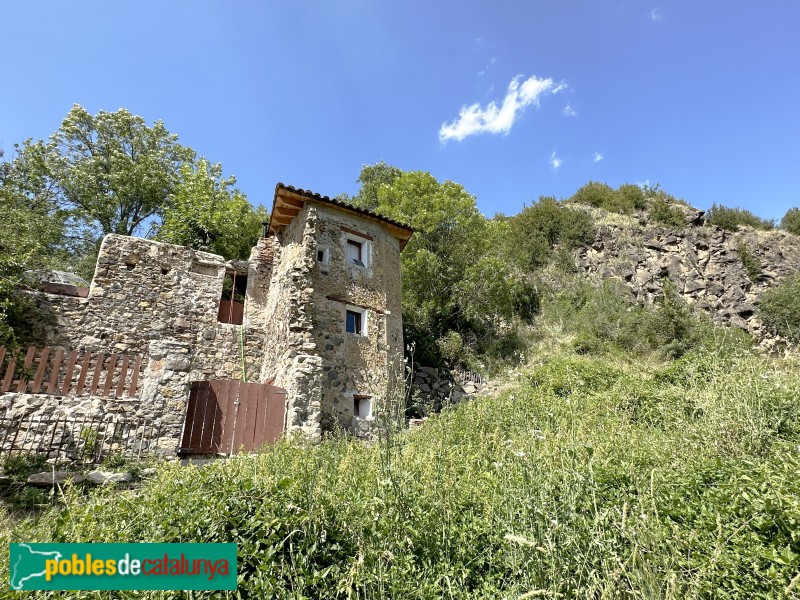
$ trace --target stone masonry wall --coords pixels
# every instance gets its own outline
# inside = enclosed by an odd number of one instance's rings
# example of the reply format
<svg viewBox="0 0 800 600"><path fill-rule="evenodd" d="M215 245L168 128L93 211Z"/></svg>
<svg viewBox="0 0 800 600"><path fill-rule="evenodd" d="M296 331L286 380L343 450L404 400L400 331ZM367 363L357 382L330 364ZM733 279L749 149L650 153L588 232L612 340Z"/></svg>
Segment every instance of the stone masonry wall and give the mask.
<svg viewBox="0 0 800 600"><path fill-rule="evenodd" d="M369 431L370 425L354 415L354 394L371 396L373 420L394 413L403 403L403 349L402 332L399 242L380 225L325 206L317 206L315 250L324 250L327 260L316 262L312 275L313 289L313 315L315 340L323 355L322 430L328 431L338 428L362 434ZM347 306L365 309L364 336L345 332ZM348 263L346 259L346 246L348 236L361 243L365 266Z"/></svg>
<svg viewBox="0 0 800 600"><path fill-rule="evenodd" d="M312 440L319 440L321 435L321 362L313 336L313 321L305 308L310 304L312 292L311 271L314 265L315 209L308 204L278 237L280 251L276 253L264 317L265 323L264 353L261 375L263 382L275 378L274 384L287 390L286 428L287 432L299 432Z"/></svg>
<svg viewBox="0 0 800 600"><path fill-rule="evenodd" d="M240 379L245 375L248 381L259 381L263 361L264 332L258 321L253 326L247 317L242 326L218 323L217 314L226 269L254 269L248 280L248 297L257 284L255 270L271 269L270 261L227 263L219 256L182 247L118 235L107 235L103 242L89 296L80 298L41 293L32 294L41 311L51 317L43 320L39 336L43 344L70 349L138 354L145 358L145 368L137 397L132 399L56 397L42 403L40 397L0 396L0 407L27 414L58 414L82 416L88 409L95 416L146 418L159 426L164 437L160 443L173 452L178 448L191 381L214 379ZM249 309L249 297L244 309L246 317L256 312Z"/></svg>

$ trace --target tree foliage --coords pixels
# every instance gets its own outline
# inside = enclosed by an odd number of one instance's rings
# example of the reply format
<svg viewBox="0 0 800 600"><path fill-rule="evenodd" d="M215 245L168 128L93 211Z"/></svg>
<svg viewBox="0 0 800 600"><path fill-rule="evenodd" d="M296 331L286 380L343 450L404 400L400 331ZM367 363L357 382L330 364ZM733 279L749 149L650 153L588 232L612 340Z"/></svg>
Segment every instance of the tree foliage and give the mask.
<svg viewBox="0 0 800 600"><path fill-rule="evenodd" d="M788 210L781 220L781 228L795 235L800 236L800 208L795 207Z"/></svg>
<svg viewBox="0 0 800 600"><path fill-rule="evenodd" d="M125 109L93 115L76 104L47 143L27 141L18 149L22 160L35 166L33 176L41 179L49 194L49 201L68 212L74 220L96 238L109 233L132 235L150 218L161 212L178 184L181 165L194 159L194 152L178 143L176 135L169 132L160 120L149 127L142 117L133 115Z"/></svg>
<svg viewBox="0 0 800 600"><path fill-rule="evenodd" d="M707 224L719 227L726 230L733 231L737 231L740 226L749 226L756 229L767 230L773 229L775 225L775 221L760 218L748 210L740 208L734 208L728 207L714 203L711 208L707 211L705 220Z"/></svg>
<svg viewBox="0 0 800 600"><path fill-rule="evenodd" d="M160 240L222 255L226 258L247 259L259 235L261 223L269 218L263 206L255 210L241 192L233 187L236 181L234 177L223 178L221 164L212 164L203 157L193 163L185 163L180 170L180 178L174 194L163 212L163 221L156 236Z"/></svg>
<svg viewBox="0 0 800 600"><path fill-rule="evenodd" d="M416 230L402 255L404 321L407 341L415 343L419 359L434 363L441 357L452 361L457 353L461 362L467 362L470 354L496 342L500 330L516 316L532 314L535 293L525 278L517 275L503 253L503 240L507 230L502 223L487 220L478 210L474 197L460 185L449 181L440 182L427 172L405 172L384 163L363 168L359 180L363 185L355 201L384 215L410 224ZM464 352L455 353L455 347L464 348Z"/></svg>
<svg viewBox="0 0 800 600"><path fill-rule="evenodd" d="M631 214L636 211L644 209L646 205L644 190L639 186L632 184L624 184L615 190L607 184L599 182L590 181L589 183L579 188L569 201L592 206L612 212Z"/></svg>
<svg viewBox="0 0 800 600"><path fill-rule="evenodd" d="M0 167L0 345L13 345L24 340L24 323L32 307L19 288L25 269L51 267L57 252L64 228L63 215L53 209L34 192L40 188L40 181L26 179L27 170L12 162L1 162Z"/></svg>
<svg viewBox="0 0 800 600"><path fill-rule="evenodd" d="M557 247L570 250L589 243L593 240L594 234L590 217L579 210L572 210L561 205L555 198L543 196L531 206L525 206L519 214L509 219L509 230L506 240L508 253L523 270L535 270L550 262Z"/></svg>

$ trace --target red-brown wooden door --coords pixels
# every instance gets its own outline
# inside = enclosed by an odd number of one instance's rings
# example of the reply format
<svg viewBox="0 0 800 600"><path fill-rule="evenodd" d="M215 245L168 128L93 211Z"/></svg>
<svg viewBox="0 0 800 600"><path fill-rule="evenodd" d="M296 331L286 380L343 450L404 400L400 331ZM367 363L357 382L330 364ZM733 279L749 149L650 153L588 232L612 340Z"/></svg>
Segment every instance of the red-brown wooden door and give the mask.
<svg viewBox="0 0 800 600"><path fill-rule="evenodd" d="M192 383L179 454L233 454L243 451L251 451L278 440L283 434L286 396L285 390L269 384L249 383L232 380L213 380Z"/></svg>

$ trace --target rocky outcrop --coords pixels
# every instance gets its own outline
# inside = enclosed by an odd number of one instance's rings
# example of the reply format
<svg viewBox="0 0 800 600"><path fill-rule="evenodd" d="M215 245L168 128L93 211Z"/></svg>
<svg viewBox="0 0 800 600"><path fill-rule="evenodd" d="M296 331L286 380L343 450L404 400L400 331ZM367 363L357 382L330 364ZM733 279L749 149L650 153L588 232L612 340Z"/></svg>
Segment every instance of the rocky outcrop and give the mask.
<svg viewBox="0 0 800 600"><path fill-rule="evenodd" d="M576 263L584 272L606 278L616 278L628 284L637 300L651 304L662 292L665 280L672 282L677 292L690 304L705 311L717 322L745 330L767 346L774 342L759 320L757 309L762 292L800 271L800 238L779 230L763 231L745 227L735 233L702 224L702 212L681 206L686 215L687 225L681 229L672 229L650 224L644 215L625 221L600 220L593 244L578 251Z"/></svg>

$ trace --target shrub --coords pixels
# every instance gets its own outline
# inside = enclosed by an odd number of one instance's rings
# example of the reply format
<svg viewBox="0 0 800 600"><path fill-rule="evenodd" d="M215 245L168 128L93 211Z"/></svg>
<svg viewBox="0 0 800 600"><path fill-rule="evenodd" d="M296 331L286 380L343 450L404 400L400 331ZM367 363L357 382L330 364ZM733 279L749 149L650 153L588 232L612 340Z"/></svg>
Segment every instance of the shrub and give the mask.
<svg viewBox="0 0 800 600"><path fill-rule="evenodd" d="M540 197L539 201L531 206L527 206L517 215L509 220L509 227L507 243L509 250L515 261L523 270L534 270L551 262L555 248L571 250L589 243L593 240L594 234L591 218L584 212L567 208L561 205L552 197Z"/></svg>
<svg viewBox="0 0 800 600"><path fill-rule="evenodd" d="M759 314L767 329L774 334L780 335L796 343L800 343L800 274L786 280L780 285L765 291L762 296L759 306Z"/></svg>
<svg viewBox="0 0 800 600"><path fill-rule="evenodd" d="M670 205L668 201L663 198L658 197L653 200L649 212L650 218L656 222L668 227L681 228L685 226L685 220L683 212L676 207Z"/></svg>
<svg viewBox="0 0 800 600"><path fill-rule="evenodd" d="M761 264L757 257L753 254L745 243L741 242L737 245L736 251L746 272L751 280L756 280L761 274Z"/></svg>
<svg viewBox="0 0 800 600"><path fill-rule="evenodd" d="M678 296L670 282L664 282L664 295L652 306L642 306L635 302L628 289L618 282L609 279L596 286L585 280L576 279L562 290L555 293L543 303L541 325L544 329L556 327L572 337L572 348L580 354L593 354L613 351L641 355L656 354L671 358L678 357L702 343L713 329L707 320L691 311Z"/></svg>
<svg viewBox="0 0 800 600"><path fill-rule="evenodd" d="M731 231L737 231L739 227L743 225L762 230L770 230L774 228L775 224L773 220L762 219L746 209L738 208L732 208L714 203L706 214L706 223L712 225Z"/></svg>
<svg viewBox="0 0 800 600"><path fill-rule="evenodd" d="M800 208L795 207L788 210L781 221L781 228L792 234L800 236Z"/></svg>
<svg viewBox="0 0 800 600"><path fill-rule="evenodd" d="M624 184L615 190L605 183L591 181L577 191L568 201L592 206L612 212L631 214L637 210L643 210L646 206L644 190L635 184Z"/></svg>
<svg viewBox="0 0 800 600"><path fill-rule="evenodd" d="M606 209L615 204L615 192L610 186L604 183L591 181L578 189L570 199L570 201L578 203Z"/></svg>
<svg viewBox="0 0 800 600"><path fill-rule="evenodd" d="M643 210L646 206L645 197L643 189L639 185L625 183L619 186L616 192L619 205L623 208L623 212L633 212L633 210Z"/></svg>

